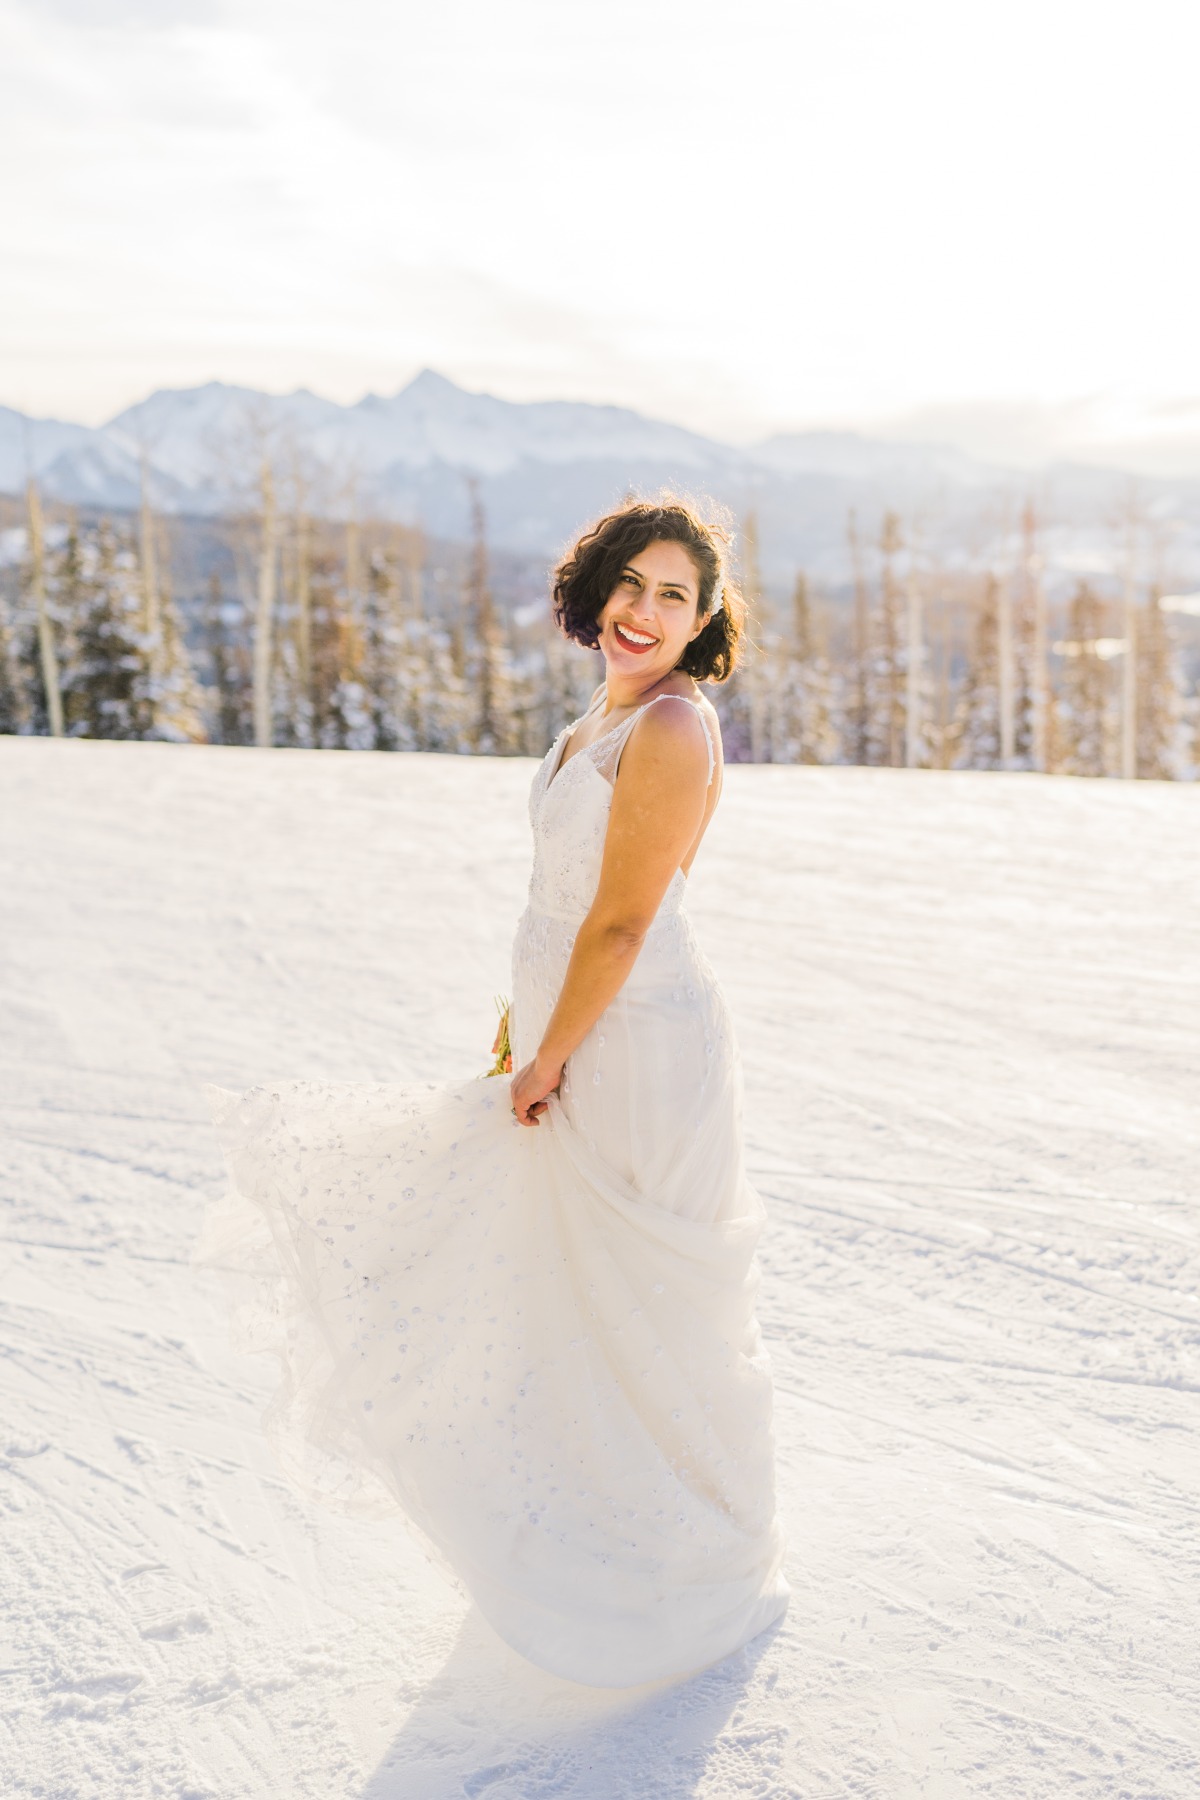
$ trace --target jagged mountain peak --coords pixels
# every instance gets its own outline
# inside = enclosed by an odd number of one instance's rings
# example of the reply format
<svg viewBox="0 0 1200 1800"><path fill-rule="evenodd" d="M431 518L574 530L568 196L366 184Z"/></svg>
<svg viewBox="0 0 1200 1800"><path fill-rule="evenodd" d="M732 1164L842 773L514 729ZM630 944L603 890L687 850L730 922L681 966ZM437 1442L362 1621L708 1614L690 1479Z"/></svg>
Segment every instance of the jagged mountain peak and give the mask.
<svg viewBox="0 0 1200 1800"><path fill-rule="evenodd" d="M21 492L29 456L48 496L98 507L126 508L136 503L145 459L154 503L165 510L215 512L244 506L257 487L264 454L275 459L285 503L294 472L306 483L306 505L334 513L349 505L422 526L443 537L460 537L469 529L467 476L480 479L491 539L498 546L544 556L628 491L653 492L667 486L714 500L738 519L752 509L758 514L761 556L767 573L805 566L816 576L844 566L846 509L854 506L866 533L884 509L933 506L945 522L978 506L982 492L1011 490L1015 477L952 448L886 440L851 431L781 433L741 449L623 407L568 400L517 401L467 389L428 367L390 396L371 393L345 405L301 387L281 396L214 379L190 388L159 389L96 430L62 421L31 421L0 407L0 491ZM1095 469L1054 475L1060 497L1081 519L1104 510L1117 475Z"/></svg>

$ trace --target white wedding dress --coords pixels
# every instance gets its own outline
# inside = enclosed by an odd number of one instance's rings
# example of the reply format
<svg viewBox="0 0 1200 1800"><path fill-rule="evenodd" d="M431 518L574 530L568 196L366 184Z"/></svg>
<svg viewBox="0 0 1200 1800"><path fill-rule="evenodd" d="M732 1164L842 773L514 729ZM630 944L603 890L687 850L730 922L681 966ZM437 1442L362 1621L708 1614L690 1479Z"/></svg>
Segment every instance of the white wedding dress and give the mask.
<svg viewBox="0 0 1200 1800"><path fill-rule="evenodd" d="M506 1078L471 1078L435 1088L284 1080L238 1093L205 1087L232 1183L211 1206L193 1260L228 1270L242 1289L235 1343L278 1354L282 1379L263 1421L278 1458L304 1490L343 1510L403 1512L434 1559L463 1585L502 1638L541 1668L585 1684L620 1687L687 1675L728 1655L778 1618L788 1603L775 1505L771 1375L754 1312L762 1205L742 1165L740 1061L724 1002L682 906L686 877L677 871L623 988L577 1049L535 1130L515 1123ZM511 1023L514 1068L532 1058L561 987L575 934L595 894L616 766L644 706L560 764L568 726L540 764L530 795L535 864L513 948Z"/></svg>

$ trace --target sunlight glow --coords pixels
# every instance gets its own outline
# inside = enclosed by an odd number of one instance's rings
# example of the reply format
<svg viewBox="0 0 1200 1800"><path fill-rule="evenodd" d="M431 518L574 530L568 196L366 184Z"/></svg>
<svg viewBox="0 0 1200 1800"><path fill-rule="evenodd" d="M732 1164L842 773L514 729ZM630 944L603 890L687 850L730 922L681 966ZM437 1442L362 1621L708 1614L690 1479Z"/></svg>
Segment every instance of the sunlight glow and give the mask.
<svg viewBox="0 0 1200 1800"><path fill-rule="evenodd" d="M577 397L626 404L729 438L817 424L879 425L1017 461L1133 446L1142 461L1200 465L1200 335L1193 330L1197 255L1190 223L1197 13L1182 0L1099 6L1059 0L970 8L940 0L786 9L754 0L734 14L714 0L565 8L533 0L498 9L463 0L428 9L310 0L198 0L168 9L137 0L0 0L0 149L8 172L0 400L95 423L153 387L221 378L282 391L303 384L342 400L397 388L422 365L513 398Z"/></svg>

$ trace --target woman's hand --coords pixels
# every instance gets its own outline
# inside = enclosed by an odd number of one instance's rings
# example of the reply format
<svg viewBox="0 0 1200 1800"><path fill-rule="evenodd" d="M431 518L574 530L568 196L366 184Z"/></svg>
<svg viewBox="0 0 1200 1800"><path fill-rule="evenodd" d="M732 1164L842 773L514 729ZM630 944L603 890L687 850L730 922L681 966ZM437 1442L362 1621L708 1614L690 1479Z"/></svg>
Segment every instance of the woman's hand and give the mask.
<svg viewBox="0 0 1200 1800"><path fill-rule="evenodd" d="M539 1122L538 1115L547 1109L547 1096L558 1089L563 1070L561 1065L550 1069L536 1058L518 1070L510 1085L513 1112L520 1124L536 1126Z"/></svg>

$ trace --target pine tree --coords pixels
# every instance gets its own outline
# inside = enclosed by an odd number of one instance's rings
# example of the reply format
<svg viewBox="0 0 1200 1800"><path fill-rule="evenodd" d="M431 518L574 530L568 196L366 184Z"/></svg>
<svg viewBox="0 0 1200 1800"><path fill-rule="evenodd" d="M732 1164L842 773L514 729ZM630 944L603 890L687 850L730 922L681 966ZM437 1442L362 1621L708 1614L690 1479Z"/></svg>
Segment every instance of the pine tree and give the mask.
<svg viewBox="0 0 1200 1800"><path fill-rule="evenodd" d="M1175 774L1174 748L1179 712L1173 664L1173 651L1167 619L1161 608L1159 591L1155 588L1151 591L1139 616L1135 633L1136 701L1136 773L1138 777L1152 779L1172 779Z"/></svg>
<svg viewBox="0 0 1200 1800"><path fill-rule="evenodd" d="M858 766L871 763L870 696L870 624L868 594L855 512L851 509L847 516L847 538L853 577L854 603L853 609L854 625L851 659L851 686L853 697L847 712L846 746L849 760Z"/></svg>
<svg viewBox="0 0 1200 1800"><path fill-rule="evenodd" d="M461 634L457 642L442 620L425 615L426 580L425 547L421 533L406 531L393 533L393 553L377 565L378 611L369 633L374 644L369 658L378 668L390 659L390 672L371 676L372 688L389 696L387 716L398 750L462 754L471 749L473 706L462 664L464 652ZM383 631L384 618L390 618L390 629Z"/></svg>
<svg viewBox="0 0 1200 1800"><path fill-rule="evenodd" d="M903 681L903 759L905 766L916 768L935 766L940 746L934 672L927 642L931 611L927 576L923 576L917 565L915 545L910 542L910 559L905 581L905 629L900 664Z"/></svg>
<svg viewBox="0 0 1200 1800"><path fill-rule="evenodd" d="M409 672L406 681L410 701L416 749L440 753L469 754L477 721L475 692L461 669L453 633L437 620L410 621L407 630L406 658Z"/></svg>
<svg viewBox="0 0 1200 1800"><path fill-rule="evenodd" d="M373 747L374 725L364 680L364 639L361 625L355 615L343 568L340 572L329 551L314 559L312 574L313 723L316 746L323 748L356 749Z"/></svg>
<svg viewBox="0 0 1200 1800"><path fill-rule="evenodd" d="M272 742L280 746L310 748L315 746L313 691L310 522L302 509L302 493L299 474L293 469L293 507L285 519L282 513L278 527L277 588L272 631L270 693L272 717Z"/></svg>
<svg viewBox="0 0 1200 1800"><path fill-rule="evenodd" d="M26 531L23 557L15 572L16 578L12 584L4 581L4 602L0 617L0 732L24 735L44 735L48 728L40 666L37 620L30 577L28 535ZM53 596L47 596L51 609L56 610Z"/></svg>
<svg viewBox="0 0 1200 1800"><path fill-rule="evenodd" d="M257 590L255 616L253 678L255 744L267 748L274 740L273 678L276 660L274 642L278 565L278 509L274 472L269 455L264 453L260 469L257 562Z"/></svg>
<svg viewBox="0 0 1200 1800"><path fill-rule="evenodd" d="M759 531L756 511L749 511L744 518L741 536L740 563L741 588L746 607L742 660L736 679L737 686L728 697L742 717L746 756L750 762L759 763L765 759L767 744L767 672L764 666L766 651L764 639L765 599L759 549Z"/></svg>
<svg viewBox="0 0 1200 1800"><path fill-rule="evenodd" d="M603 660L599 652L581 653L578 647L565 642L557 631L552 631L546 638L540 661L542 696L540 710L535 699L533 711L540 713L536 735L530 746L531 753L541 755L563 727L584 713L592 693L604 678ZM532 669L536 672L539 665L535 662Z"/></svg>
<svg viewBox="0 0 1200 1800"><path fill-rule="evenodd" d="M40 497L35 481L31 477L27 485L27 519L28 585L36 624L40 681L40 709L45 721L43 729L51 735L62 736L64 732L64 715L60 661L56 640L59 622L54 615L47 574L45 537Z"/></svg>
<svg viewBox="0 0 1200 1800"><path fill-rule="evenodd" d="M1055 687L1048 671L1045 693L1044 724L1045 748L1045 772L1052 774L1069 774L1070 743L1063 694Z"/></svg>
<svg viewBox="0 0 1200 1800"><path fill-rule="evenodd" d="M1066 773L1088 776L1102 776L1106 771L1106 748L1111 735L1111 713L1107 672L1097 647L1103 634L1103 604L1088 583L1080 581L1072 597L1068 615L1068 636L1062 700L1063 769Z"/></svg>
<svg viewBox="0 0 1200 1800"><path fill-rule="evenodd" d="M19 649L19 632L16 621L0 596L0 735L21 734L28 730L29 713Z"/></svg>
<svg viewBox="0 0 1200 1800"><path fill-rule="evenodd" d="M933 696L930 712L930 765L943 770L953 766L961 731L961 722L956 718L952 702L950 671L951 653L948 600L943 595L936 607L930 609L930 635L932 640L931 673Z"/></svg>
<svg viewBox="0 0 1200 1800"><path fill-rule="evenodd" d="M806 575L799 571L794 583L790 642L781 644L776 653L778 665L775 693L776 726L772 731L772 760L813 764L831 763L837 759L840 744L833 723L832 675L824 644L819 642Z"/></svg>
<svg viewBox="0 0 1200 1800"><path fill-rule="evenodd" d="M403 619L399 570L381 547L374 549L368 560L363 610L363 680L373 727L373 748L392 751L407 747L402 667Z"/></svg>
<svg viewBox="0 0 1200 1800"><path fill-rule="evenodd" d="M899 517L891 511L884 514L879 543L881 563L878 607L875 620L874 643L868 666L869 724L869 760L877 765L902 766L904 759L904 678L900 634L900 589L895 562L903 543Z"/></svg>
<svg viewBox="0 0 1200 1800"><path fill-rule="evenodd" d="M1052 748L1054 698L1049 669L1049 618L1044 576L1044 559L1038 548L1038 519L1032 499L1027 501L1022 514L1022 598L1017 617L1017 635L1019 666L1019 691L1016 722L1016 753L1023 766L1046 773L1054 767Z"/></svg>
<svg viewBox="0 0 1200 1800"><path fill-rule="evenodd" d="M470 746L477 754L504 754L513 748L511 709L513 683L511 662L496 609L490 579L485 516L477 480L469 480L471 535L464 603L465 627L459 659L461 672L473 697L473 716L469 732Z"/></svg>
<svg viewBox="0 0 1200 1800"><path fill-rule="evenodd" d="M1014 681L1013 718L1014 737L1012 767L1031 771L1037 767L1036 744L1036 705L1035 680L1038 649L1038 595L1027 555L1020 581L1015 590L1013 605L1013 677Z"/></svg>
<svg viewBox="0 0 1200 1800"><path fill-rule="evenodd" d="M293 602L297 664L298 729L301 742L310 746L313 742L312 710L313 706L313 684L311 554L312 523L302 503L297 508L293 524L293 569L294 585Z"/></svg>
<svg viewBox="0 0 1200 1800"><path fill-rule="evenodd" d="M237 630L237 622L244 624L241 608L227 601L219 573L214 570L209 579L204 616L204 636L212 679L213 704L209 735L212 741L226 745L247 745L253 741L253 709L251 656L245 630Z"/></svg>
<svg viewBox="0 0 1200 1800"><path fill-rule="evenodd" d="M56 574L63 606L71 618L72 651L63 692L67 729L72 736L114 739L143 739L152 735L154 720L152 682L143 623L144 598L137 558L130 544L123 542L106 520L84 540L72 529Z"/></svg>
<svg viewBox="0 0 1200 1800"><path fill-rule="evenodd" d="M206 736L202 718L202 699L184 640L179 616L169 585L162 579L159 586L154 619L155 635L147 639L145 649L148 673L148 696L151 718L150 737L177 742L201 742Z"/></svg>
<svg viewBox="0 0 1200 1800"><path fill-rule="evenodd" d="M998 769L1002 765L1000 728L998 583L994 575L988 573L975 612L966 674L959 709L956 764L959 768Z"/></svg>

